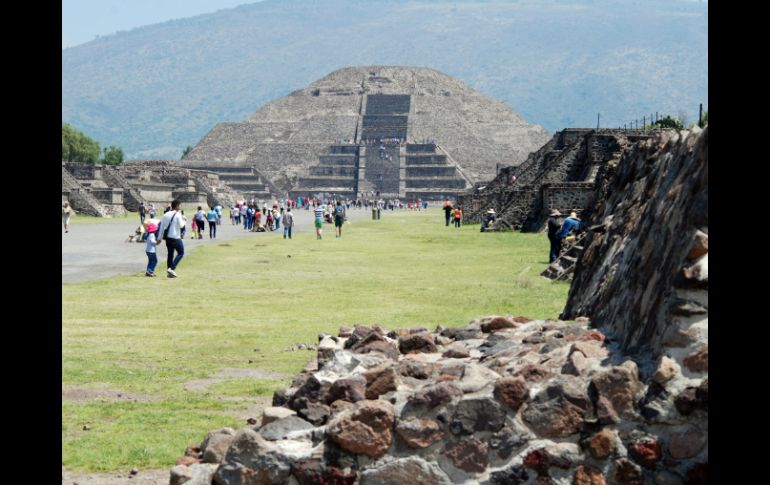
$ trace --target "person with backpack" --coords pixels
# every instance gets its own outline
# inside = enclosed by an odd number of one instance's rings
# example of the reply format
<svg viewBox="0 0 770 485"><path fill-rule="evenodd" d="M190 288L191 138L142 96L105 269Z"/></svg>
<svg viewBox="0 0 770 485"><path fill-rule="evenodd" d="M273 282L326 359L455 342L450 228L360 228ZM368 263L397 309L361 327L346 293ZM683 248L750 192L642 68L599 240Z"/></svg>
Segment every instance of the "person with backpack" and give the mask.
<svg viewBox="0 0 770 485"><path fill-rule="evenodd" d="M165 213L161 220L160 227L161 237L158 242L165 240L167 249L167 278L177 278L175 270L184 255L184 245L182 240L183 232L186 222L184 216L181 212L181 202L176 198L171 204L171 210Z"/></svg>
<svg viewBox="0 0 770 485"><path fill-rule="evenodd" d="M337 200L336 205L334 209L334 219L336 235L335 237L340 238L341 234L342 227L346 216L346 209L341 200Z"/></svg>
<svg viewBox="0 0 770 485"><path fill-rule="evenodd" d="M219 215L216 211L212 206L207 214L207 218L209 227L209 233L210 239L216 238L216 233L217 225L220 219Z"/></svg>
<svg viewBox="0 0 770 485"><path fill-rule="evenodd" d="M206 215L203 210L202 206L198 206L197 211L194 216L194 224L192 238L195 239L203 239L202 234L205 229L205 225Z"/></svg>

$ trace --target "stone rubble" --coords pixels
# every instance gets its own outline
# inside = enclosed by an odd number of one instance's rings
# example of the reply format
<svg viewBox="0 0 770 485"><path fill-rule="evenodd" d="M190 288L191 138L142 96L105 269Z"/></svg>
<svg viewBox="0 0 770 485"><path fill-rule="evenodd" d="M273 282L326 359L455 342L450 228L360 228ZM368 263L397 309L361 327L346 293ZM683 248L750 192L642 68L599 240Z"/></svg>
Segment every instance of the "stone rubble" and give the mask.
<svg viewBox="0 0 770 485"><path fill-rule="evenodd" d="M615 343L584 322L517 319L497 316L477 320L462 328L443 329L439 332L396 330L358 326L353 330L342 328L339 336L320 335L317 367L302 372L287 390L275 392L273 407L265 409L261 424L236 431L228 428L209 433L199 448L199 460L172 469L172 483L202 483L198 477L210 477L213 484L329 484L478 483L498 484L519 483L652 483L660 476L672 483L684 483L688 474L698 474L708 459L707 380L683 376L681 363L667 357L660 359L658 368L644 380L633 360L612 364ZM456 351L464 357L445 357L450 350ZM218 464L215 473L201 466Z"/></svg>

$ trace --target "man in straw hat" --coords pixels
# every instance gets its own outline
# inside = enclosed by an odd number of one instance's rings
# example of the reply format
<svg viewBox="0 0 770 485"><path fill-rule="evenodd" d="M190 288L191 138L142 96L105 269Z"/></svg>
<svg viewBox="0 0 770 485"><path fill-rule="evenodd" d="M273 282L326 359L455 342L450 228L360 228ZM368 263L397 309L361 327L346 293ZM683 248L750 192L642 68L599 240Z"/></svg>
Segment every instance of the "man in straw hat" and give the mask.
<svg viewBox="0 0 770 485"><path fill-rule="evenodd" d="M549 264L554 262L559 256L561 248L561 240L558 236L561 226L561 220L560 222L561 213L557 210L552 210L547 221L547 230L548 238L550 243Z"/></svg>
<svg viewBox="0 0 770 485"><path fill-rule="evenodd" d="M484 232L488 230L491 224L493 224L496 220L496 214L493 208L489 208L482 220L481 232Z"/></svg>

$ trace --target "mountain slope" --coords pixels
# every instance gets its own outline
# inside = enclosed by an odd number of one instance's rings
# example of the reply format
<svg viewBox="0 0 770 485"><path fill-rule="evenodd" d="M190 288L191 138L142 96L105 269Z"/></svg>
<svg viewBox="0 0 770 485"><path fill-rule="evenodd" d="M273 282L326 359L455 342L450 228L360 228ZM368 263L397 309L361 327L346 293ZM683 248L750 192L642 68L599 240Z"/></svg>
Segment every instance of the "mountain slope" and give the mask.
<svg viewBox="0 0 770 485"><path fill-rule="evenodd" d="M129 157L179 157L184 146L193 145L219 121L242 121L266 102L285 95L340 67L372 64L426 66L456 77L485 95L501 99L526 120L553 131L566 126L593 126L600 111L603 126L617 126L655 111L675 114L685 108L693 119L699 102L707 103L707 4L668 0L632 1L576 0L553 2L457 2L403 1L363 2L351 0L270 0L210 14L148 26L102 38L62 51L62 119L105 144L121 144Z"/></svg>

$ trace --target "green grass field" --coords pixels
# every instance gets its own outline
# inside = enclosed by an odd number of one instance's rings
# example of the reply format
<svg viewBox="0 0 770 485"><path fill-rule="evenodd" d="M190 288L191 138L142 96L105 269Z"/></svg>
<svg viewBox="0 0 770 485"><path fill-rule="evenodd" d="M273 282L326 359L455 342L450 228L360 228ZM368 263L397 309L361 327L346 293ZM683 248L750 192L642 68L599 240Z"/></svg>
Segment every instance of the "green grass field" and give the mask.
<svg viewBox="0 0 770 485"><path fill-rule="evenodd" d="M556 318L564 306L569 285L551 282L538 275L547 264L548 242L544 234L480 233L478 224L459 229L444 227L442 211L435 209L425 212L384 213L381 221L362 221L345 226L343 238L335 239L332 227L325 226L323 241L316 241L314 233L297 234L292 241L273 235L199 247L187 255L178 268L179 279L147 278L140 274L62 286L62 385L65 390L111 390L143 397L136 402L100 400L64 400L62 407L62 464L71 470L112 471L128 467L147 468L170 467L188 443L199 443L207 431L223 426L242 427L246 421L235 416L259 396L269 396L307 363L313 352L284 352L293 343L316 343L318 332L336 333L339 325L380 324L389 328L418 326L461 326L478 317L494 314L523 315L534 318ZM203 390L187 390L185 383L210 377L225 369L248 369L287 375L285 379L226 377ZM159 263L158 274L165 274L165 263Z"/></svg>
<svg viewBox="0 0 770 485"><path fill-rule="evenodd" d="M128 211L123 214L106 217L100 217L78 213L71 217L70 222L70 226L82 224L100 224L119 223L133 220L139 225L140 220L138 212L130 212ZM158 211L161 216L162 214L162 209Z"/></svg>

